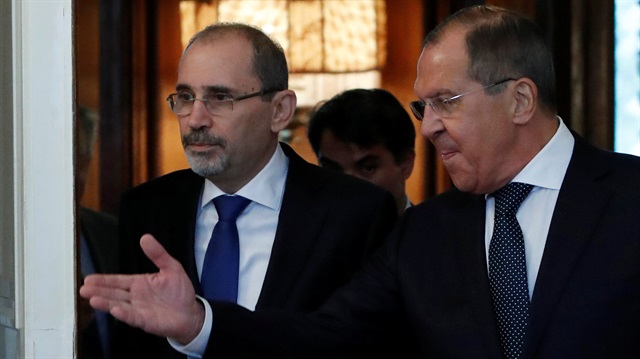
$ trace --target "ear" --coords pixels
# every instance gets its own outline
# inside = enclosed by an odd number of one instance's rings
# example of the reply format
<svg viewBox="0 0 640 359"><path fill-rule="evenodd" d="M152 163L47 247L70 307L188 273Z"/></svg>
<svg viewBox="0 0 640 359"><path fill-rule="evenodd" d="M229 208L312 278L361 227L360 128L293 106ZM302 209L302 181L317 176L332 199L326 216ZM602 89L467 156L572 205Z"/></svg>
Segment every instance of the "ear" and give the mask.
<svg viewBox="0 0 640 359"><path fill-rule="evenodd" d="M405 157L400 164L400 166L403 177L405 180L409 178L412 172L414 167L415 157L415 153L416 152L412 151L408 153L407 153Z"/></svg>
<svg viewBox="0 0 640 359"><path fill-rule="evenodd" d="M290 90L284 90L276 93L271 101L274 105L273 110L273 114L271 122L271 129L273 133L277 133L287 127L292 120L297 103L297 98L295 92Z"/></svg>
<svg viewBox="0 0 640 359"><path fill-rule="evenodd" d="M519 124L526 124L533 116L537 107L537 87L531 79L527 78L522 78L517 81L514 91L514 97L515 101L514 105L514 123Z"/></svg>

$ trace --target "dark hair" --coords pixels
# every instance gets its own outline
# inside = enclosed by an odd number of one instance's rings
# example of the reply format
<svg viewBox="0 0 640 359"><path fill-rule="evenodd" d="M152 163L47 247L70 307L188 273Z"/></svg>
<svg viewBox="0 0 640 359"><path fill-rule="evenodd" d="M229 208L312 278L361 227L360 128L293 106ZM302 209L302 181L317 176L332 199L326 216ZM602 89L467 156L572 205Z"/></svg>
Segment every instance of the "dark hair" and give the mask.
<svg viewBox="0 0 640 359"><path fill-rule="evenodd" d="M506 78L516 78L527 77L535 83L538 89L539 105L552 113L556 113L556 90L554 66L552 53L539 26L531 20L521 14L494 6L479 5L462 9L448 17L426 36L424 46L441 41L442 33L452 27L459 26L468 29L466 36L466 45L469 61L469 66L467 70L467 77L482 84L487 85ZM492 90L499 93L505 86L498 86L487 90L490 94Z"/></svg>
<svg viewBox="0 0 640 359"><path fill-rule="evenodd" d="M229 34L239 34L243 36L252 44L253 50L252 69L262 84L261 90L283 90L288 88L288 70L286 58L282 47L268 36L260 29L251 25L241 23L223 22L210 25L193 36L185 49L185 53L193 43L200 41L213 41ZM274 96L272 94L264 96Z"/></svg>
<svg viewBox="0 0 640 359"><path fill-rule="evenodd" d="M324 102L310 114L308 133L309 140L315 153L319 153L320 140L323 133L329 129L338 139L364 147L369 147L380 144L391 152L398 163L405 159L407 154L414 151L415 139L415 130L411 118L398 100L390 93L382 89L354 89L345 91Z"/></svg>

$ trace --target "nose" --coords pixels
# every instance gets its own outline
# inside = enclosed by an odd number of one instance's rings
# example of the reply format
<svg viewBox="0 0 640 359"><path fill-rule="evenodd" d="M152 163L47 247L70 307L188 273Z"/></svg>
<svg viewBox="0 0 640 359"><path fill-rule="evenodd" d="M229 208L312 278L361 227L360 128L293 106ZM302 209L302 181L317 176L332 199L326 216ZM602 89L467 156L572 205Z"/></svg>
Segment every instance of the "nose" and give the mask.
<svg viewBox="0 0 640 359"><path fill-rule="evenodd" d="M199 99L194 99L192 110L190 114L186 116L189 127L196 129L206 127L210 127L212 122L211 121L211 116L205 106L205 102Z"/></svg>
<svg viewBox="0 0 640 359"><path fill-rule="evenodd" d="M431 106L427 105L423 114L423 118L421 122L421 129L420 129L422 136L430 140L445 130L441 117L432 110Z"/></svg>

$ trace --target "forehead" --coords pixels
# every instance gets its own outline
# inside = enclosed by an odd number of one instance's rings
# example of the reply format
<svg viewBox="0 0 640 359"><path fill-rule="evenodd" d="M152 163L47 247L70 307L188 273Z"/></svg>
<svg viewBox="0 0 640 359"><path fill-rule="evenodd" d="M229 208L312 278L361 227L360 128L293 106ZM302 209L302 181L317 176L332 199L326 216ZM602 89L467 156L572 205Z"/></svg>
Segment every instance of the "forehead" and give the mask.
<svg viewBox="0 0 640 359"><path fill-rule="evenodd" d="M252 88L260 85L260 81L254 73L251 65L253 53L251 43L243 37L235 34L228 34L215 39L203 39L196 42L186 50L180 61L178 69L178 85L186 85L195 89L200 87L217 86L228 87L232 89L244 89L248 86Z"/></svg>
<svg viewBox="0 0 640 359"><path fill-rule="evenodd" d="M453 28L445 31L441 36L438 42L432 43L426 46L423 50L418 62L417 69L417 76L414 88L416 95L421 98L433 97L434 93L443 92L454 89L468 81L466 74L468 63L468 57L465 42L465 38L466 32L459 28Z"/></svg>

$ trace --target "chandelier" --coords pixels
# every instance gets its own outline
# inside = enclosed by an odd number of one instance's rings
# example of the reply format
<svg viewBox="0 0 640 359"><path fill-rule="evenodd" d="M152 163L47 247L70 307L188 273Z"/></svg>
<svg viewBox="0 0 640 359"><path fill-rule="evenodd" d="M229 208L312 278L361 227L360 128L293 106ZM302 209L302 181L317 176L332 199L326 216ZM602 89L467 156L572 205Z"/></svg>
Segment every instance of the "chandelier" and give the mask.
<svg viewBox="0 0 640 359"><path fill-rule="evenodd" d="M386 20L384 0L216 0L204 1L182 0L180 4L181 28L182 43L184 48L193 35L208 25L217 22L243 22L260 28L284 48L291 74L334 74L363 72L382 69L386 59Z"/></svg>

